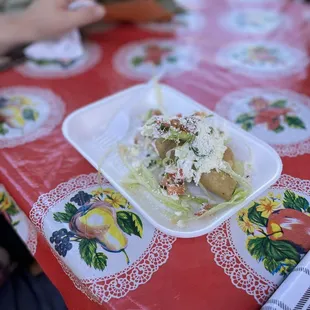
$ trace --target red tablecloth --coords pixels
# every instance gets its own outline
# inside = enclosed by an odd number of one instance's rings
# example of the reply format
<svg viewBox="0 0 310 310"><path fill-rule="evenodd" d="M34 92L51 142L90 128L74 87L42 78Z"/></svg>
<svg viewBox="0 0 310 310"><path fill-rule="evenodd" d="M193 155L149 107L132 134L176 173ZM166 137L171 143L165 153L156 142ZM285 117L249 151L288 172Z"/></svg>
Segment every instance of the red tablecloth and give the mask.
<svg viewBox="0 0 310 310"><path fill-rule="evenodd" d="M0 97L17 101L19 108L0 127L0 181L26 215L31 214L39 231L35 256L46 273L60 291L70 309L207 309L258 309L308 249L306 232L310 225L305 217L309 216L310 176L310 111L308 63L309 59L308 45L310 16L310 6L283 0L244 0L208 1L193 1L190 16L177 18L171 25L125 26L109 26L104 32L94 33L88 36L87 54L82 60L63 69L57 65L41 66L29 63L0 75ZM58 211L79 189L90 192L96 189L95 171L79 153L71 147L62 135L61 124L65 116L82 106L148 79L164 66L168 69L163 81L190 96L202 104L218 112L274 146L281 156L284 164L282 177L276 186L257 199L256 211L265 228L274 209L294 209L300 215L290 217L303 223L297 235L286 233L272 242L275 252L255 255L249 246L249 238L256 238L261 225L247 222L243 214L236 215L207 236L191 239L174 239L156 231L143 218L144 238L130 236L128 248L134 258L127 269L118 263L120 254L108 254L108 265L98 278L80 257L77 247L65 259L59 257L49 240L49 231L59 230L60 224L54 223L50 211L54 208ZM289 206L288 194L291 198Z"/></svg>

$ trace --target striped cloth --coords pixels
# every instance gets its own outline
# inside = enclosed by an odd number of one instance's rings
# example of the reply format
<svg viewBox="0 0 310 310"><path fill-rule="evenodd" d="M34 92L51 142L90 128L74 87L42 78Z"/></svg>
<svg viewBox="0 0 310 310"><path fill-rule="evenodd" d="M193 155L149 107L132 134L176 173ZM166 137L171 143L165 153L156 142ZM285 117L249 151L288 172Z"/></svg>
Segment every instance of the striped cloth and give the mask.
<svg viewBox="0 0 310 310"><path fill-rule="evenodd" d="M293 271L284 281L275 293L271 297L267 302L262 308L262 310L310 310L310 251L296 267Z"/></svg>

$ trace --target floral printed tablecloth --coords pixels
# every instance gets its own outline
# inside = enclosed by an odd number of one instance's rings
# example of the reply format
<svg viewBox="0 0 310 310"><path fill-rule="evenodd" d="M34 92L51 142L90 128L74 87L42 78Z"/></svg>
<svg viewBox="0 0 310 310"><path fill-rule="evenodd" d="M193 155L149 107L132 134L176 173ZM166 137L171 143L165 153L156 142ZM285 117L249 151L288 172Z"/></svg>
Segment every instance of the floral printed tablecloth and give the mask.
<svg viewBox="0 0 310 310"><path fill-rule="evenodd" d="M0 209L22 237L46 273L61 292L70 309L211 309L259 309L285 278L303 258L309 249L310 213L310 99L308 66L309 62L308 42L310 27L310 6L297 2L281 0L217 0L179 1L188 8L188 13L176 16L170 23L125 26L111 25L88 35L85 56L78 60L59 63L29 60L21 66L0 75ZM193 239L177 239L166 235L153 227L102 177L66 142L61 132L61 123L66 115L78 108L133 85L147 80L164 69L166 73L164 82L176 88L272 145L280 155L284 164L283 173L278 182L245 208L207 235ZM93 214L96 219L105 217L115 229L117 245L97 236L77 234L86 215L90 221Z"/></svg>

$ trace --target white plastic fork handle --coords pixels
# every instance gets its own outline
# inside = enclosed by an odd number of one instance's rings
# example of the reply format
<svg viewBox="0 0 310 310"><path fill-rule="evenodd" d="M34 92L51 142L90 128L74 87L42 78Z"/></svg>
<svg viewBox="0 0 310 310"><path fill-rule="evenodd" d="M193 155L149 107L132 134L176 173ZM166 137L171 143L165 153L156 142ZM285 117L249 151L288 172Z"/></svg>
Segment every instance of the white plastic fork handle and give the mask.
<svg viewBox="0 0 310 310"><path fill-rule="evenodd" d="M145 92L149 91L157 83L161 80L164 75L166 71L167 70L161 70L160 72L146 83L146 87ZM140 103L140 99L146 94L143 92L141 92L137 100L133 100L129 103L123 105L119 112L118 111L117 115L121 112L125 113L126 112L130 111L135 104Z"/></svg>
<svg viewBox="0 0 310 310"><path fill-rule="evenodd" d="M128 131L130 124L130 119L129 114L132 109L134 105L140 103L140 98L145 95L146 92L153 87L161 79L165 72L165 70L163 70L149 81L146 84L145 91L141 91L141 92L136 100L130 100L126 103L116 112L115 117L111 119L104 131L103 135L95 139L98 144L102 147L107 148L112 146L112 144L117 144L120 140L124 138L124 137Z"/></svg>

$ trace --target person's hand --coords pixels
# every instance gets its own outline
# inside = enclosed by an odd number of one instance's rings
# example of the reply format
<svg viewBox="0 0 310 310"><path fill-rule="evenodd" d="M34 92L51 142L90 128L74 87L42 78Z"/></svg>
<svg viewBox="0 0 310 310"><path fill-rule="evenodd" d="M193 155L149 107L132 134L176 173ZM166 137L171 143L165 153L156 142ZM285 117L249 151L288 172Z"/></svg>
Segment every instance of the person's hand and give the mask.
<svg viewBox="0 0 310 310"><path fill-rule="evenodd" d="M104 7L96 4L79 8L78 10L68 10L68 6L73 1L67 0L35 0L22 14L20 18L21 22L20 31L24 32L29 41L33 41L53 38L64 34L78 27L84 26L102 19L105 13Z"/></svg>

